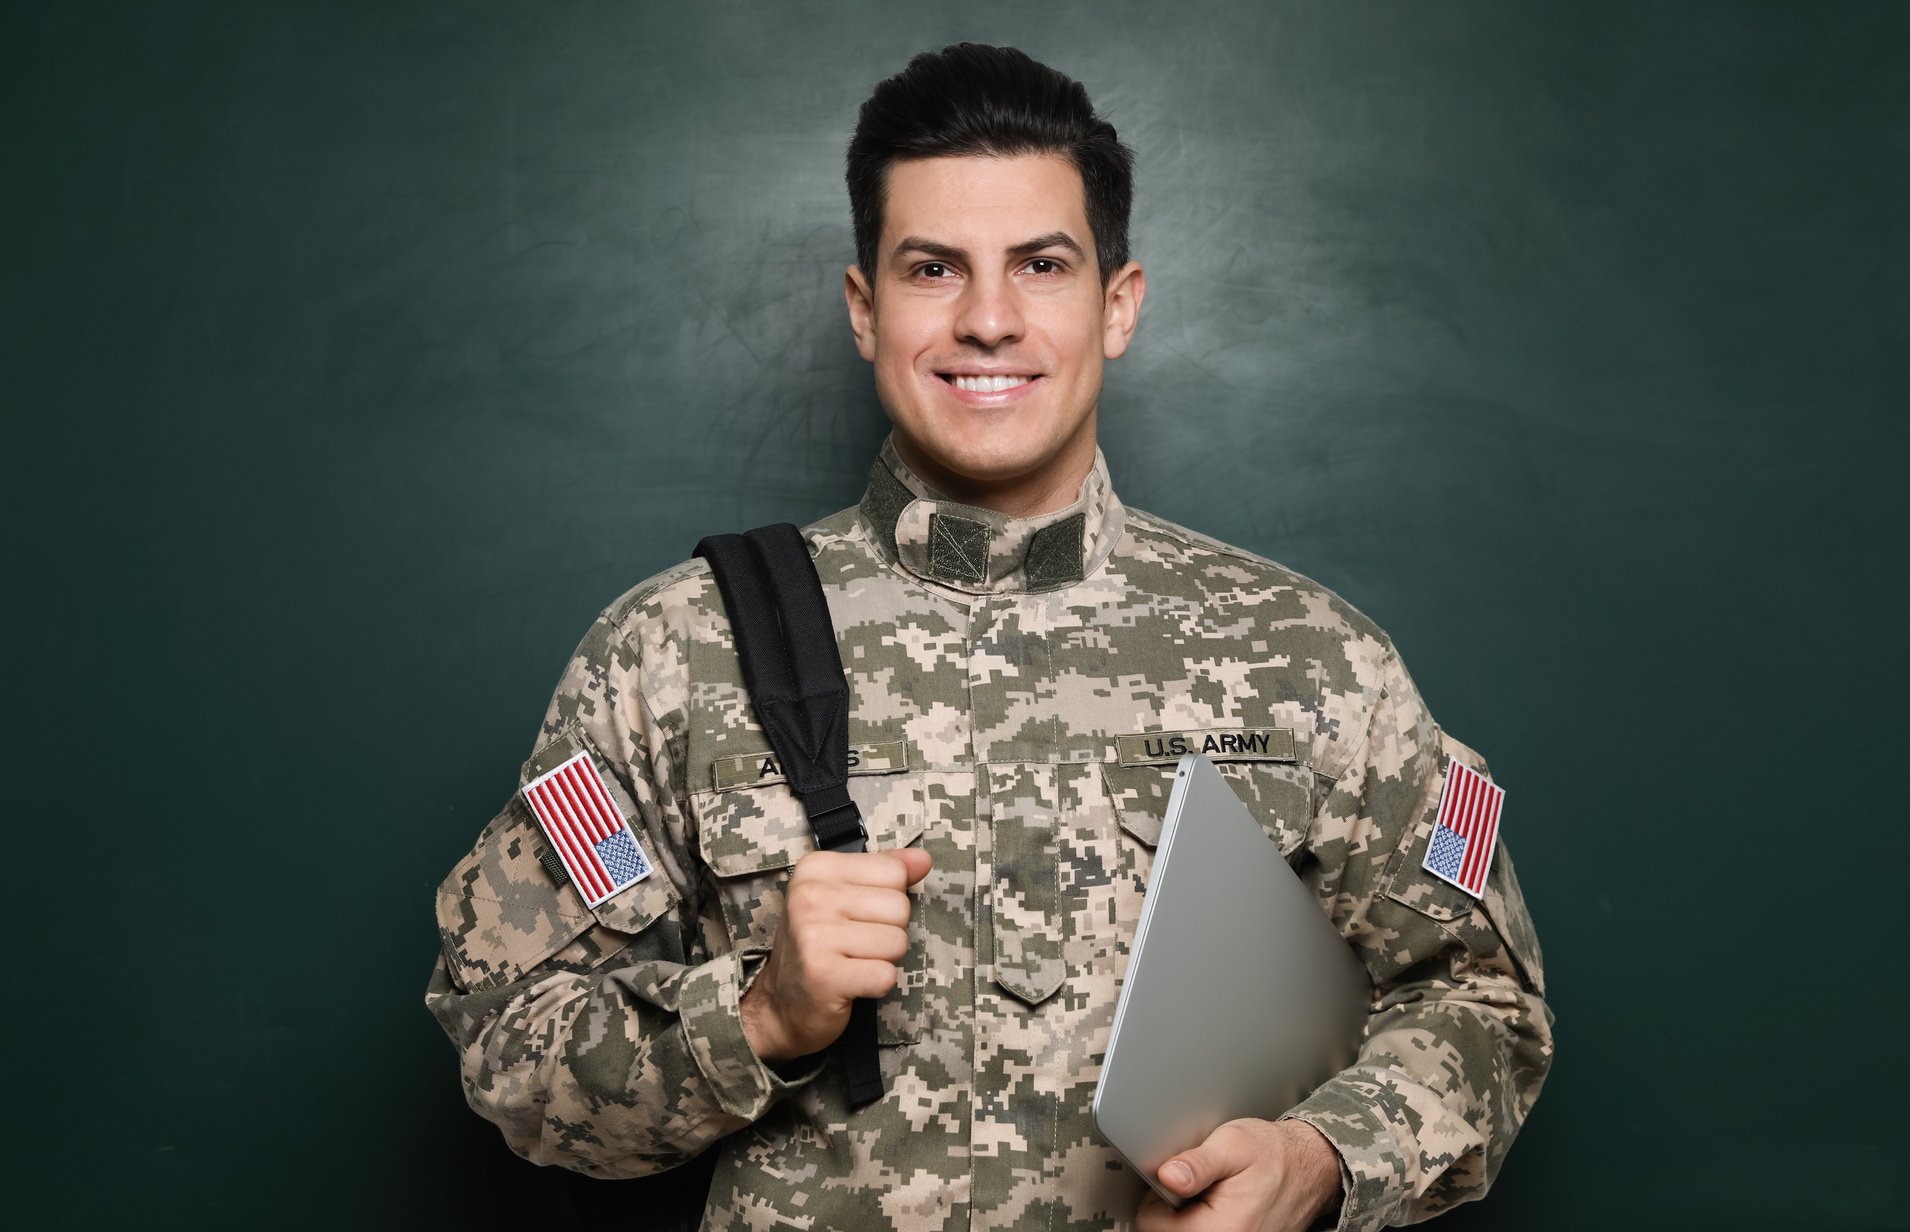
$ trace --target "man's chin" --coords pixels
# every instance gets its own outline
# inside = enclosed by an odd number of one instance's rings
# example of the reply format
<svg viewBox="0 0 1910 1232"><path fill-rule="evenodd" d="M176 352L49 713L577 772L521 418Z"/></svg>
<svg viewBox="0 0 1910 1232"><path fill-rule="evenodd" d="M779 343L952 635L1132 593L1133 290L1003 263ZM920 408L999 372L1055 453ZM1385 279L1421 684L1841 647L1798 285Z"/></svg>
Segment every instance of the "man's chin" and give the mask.
<svg viewBox="0 0 1910 1232"><path fill-rule="evenodd" d="M1015 512L1022 517L1072 501L1080 476L1059 471L1075 469L1066 443L1040 442L933 440L925 448L918 443L913 447L898 434L898 448L905 462L933 488L962 503Z"/></svg>
<svg viewBox="0 0 1910 1232"><path fill-rule="evenodd" d="M1053 462L1058 451L1045 445L993 439L980 441L933 442L918 444L915 451L934 469L966 485L993 487L1015 484L1037 474Z"/></svg>

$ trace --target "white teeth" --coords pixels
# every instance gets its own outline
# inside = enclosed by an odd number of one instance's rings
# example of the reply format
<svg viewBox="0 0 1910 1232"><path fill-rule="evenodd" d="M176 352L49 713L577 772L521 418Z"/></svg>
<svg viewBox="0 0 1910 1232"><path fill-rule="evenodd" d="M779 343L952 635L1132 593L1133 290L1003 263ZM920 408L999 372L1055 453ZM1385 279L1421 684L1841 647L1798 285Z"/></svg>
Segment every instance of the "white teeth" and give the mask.
<svg viewBox="0 0 1910 1232"><path fill-rule="evenodd" d="M1028 383L1031 378L1026 376L974 376L958 375L953 378L954 387L968 392L985 393L999 392Z"/></svg>

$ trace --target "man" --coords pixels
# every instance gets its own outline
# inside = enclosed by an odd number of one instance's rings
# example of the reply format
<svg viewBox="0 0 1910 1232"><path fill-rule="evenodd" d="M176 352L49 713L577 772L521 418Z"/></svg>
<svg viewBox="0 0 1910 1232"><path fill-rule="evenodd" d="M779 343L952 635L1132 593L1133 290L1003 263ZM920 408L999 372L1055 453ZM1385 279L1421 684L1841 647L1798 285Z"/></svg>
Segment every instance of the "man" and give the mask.
<svg viewBox="0 0 1910 1232"><path fill-rule="evenodd" d="M497 817L439 892L444 950L427 999L461 1051L468 1098L524 1156L606 1178L651 1174L717 1151L705 1227L1155 1229L1302 1228L1323 1217L1351 1229L1421 1218L1483 1193L1536 1095L1552 1054L1539 950L1503 849L1478 900L1422 869L1446 776L1478 757L1438 731L1385 635L1331 593L1271 563L1122 506L1094 442L1104 361L1121 356L1136 328L1146 278L1126 252L1132 158L1074 82L1012 50L963 45L917 58L864 104L847 162L858 255L844 282L852 329L893 426L861 503L806 530L850 685L850 790L871 832L867 853L819 852L744 692L728 618L707 566L696 560L648 580L610 606L585 637L556 692L525 781L585 753L655 869L595 907L560 877L522 795ZM1089 1108L1174 767L1128 736L1196 732L1372 972L1376 994L1359 1059L1278 1121L1235 1121L1160 1169L1163 1184L1196 1200L1177 1213L1152 1197L1093 1131ZM883 1097L853 1109L832 1050L857 997L877 997Z"/></svg>

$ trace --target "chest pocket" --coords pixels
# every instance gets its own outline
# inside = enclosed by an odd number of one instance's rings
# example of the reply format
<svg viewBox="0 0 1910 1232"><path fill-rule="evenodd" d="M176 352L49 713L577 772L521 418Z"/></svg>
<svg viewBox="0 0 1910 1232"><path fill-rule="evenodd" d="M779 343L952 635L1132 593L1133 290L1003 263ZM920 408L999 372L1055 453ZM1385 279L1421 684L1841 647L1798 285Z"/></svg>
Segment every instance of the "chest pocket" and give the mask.
<svg viewBox="0 0 1910 1232"><path fill-rule="evenodd" d="M1068 982L1078 992L1118 988L1124 976L1174 778L1175 764L1123 765L1112 762L990 766L988 775L994 871L990 910L993 975L1003 989L1030 1005L1039 1005ZM1303 765L1264 760L1216 762L1250 813L1291 861L1301 852L1312 813L1311 771Z"/></svg>
<svg viewBox="0 0 1910 1232"><path fill-rule="evenodd" d="M439 887L435 905L442 949L452 978L463 990L474 991L514 982L551 959L584 970L599 964L676 908L678 896L660 868L592 909L568 879L522 795L516 795L484 829L472 851L463 858ZM615 806L647 846L641 815L626 786L580 732L568 733L538 751L520 772L520 785L581 751L589 751Z"/></svg>
<svg viewBox="0 0 1910 1232"><path fill-rule="evenodd" d="M1216 767L1288 862L1294 862L1301 856L1314 812L1313 775L1309 766L1295 762L1236 760L1215 762ZM1109 797L1124 830L1152 850L1158 843L1174 781L1175 765L1122 765L1106 762L1101 767Z"/></svg>
<svg viewBox="0 0 1910 1232"><path fill-rule="evenodd" d="M787 883L796 862L817 848L803 805L785 783L779 782L697 792L691 796L703 858L712 875L731 947L771 947L784 913ZM862 814L870 851L892 850L920 843L924 828L923 776L918 772L877 769L850 773L847 790ZM925 943L919 907L910 914L909 951L901 964L898 985L878 1006L878 1043L914 1042L924 1030Z"/></svg>

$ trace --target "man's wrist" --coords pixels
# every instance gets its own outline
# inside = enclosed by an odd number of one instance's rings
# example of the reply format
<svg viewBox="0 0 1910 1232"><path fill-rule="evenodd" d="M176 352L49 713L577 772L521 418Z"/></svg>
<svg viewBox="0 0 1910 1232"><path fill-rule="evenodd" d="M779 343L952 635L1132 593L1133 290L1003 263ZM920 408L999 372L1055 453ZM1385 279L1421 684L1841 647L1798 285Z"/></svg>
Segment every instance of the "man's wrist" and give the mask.
<svg viewBox="0 0 1910 1232"><path fill-rule="evenodd" d="M766 1064L754 1051L742 1027L741 998L751 977L761 966L761 952L746 950L727 953L690 969L678 986L678 1008L682 1031L691 1054L723 1113L748 1121L759 1119L782 1093L806 1080L803 1076L793 1080Z"/></svg>
<svg viewBox="0 0 1910 1232"><path fill-rule="evenodd" d="M1289 1159L1294 1168L1301 1192L1308 1195L1309 1220L1317 1223L1324 1215L1337 1210L1343 1201L1342 1169L1339 1151L1324 1134L1307 1122L1299 1119L1288 1119L1278 1123L1287 1131L1291 1146Z"/></svg>
<svg viewBox="0 0 1910 1232"><path fill-rule="evenodd" d="M770 993L763 978L768 965L766 959L751 973L739 1001L739 1016L746 1041L759 1059L769 1064L779 1064L795 1059L795 1055L788 1050L775 1016Z"/></svg>

